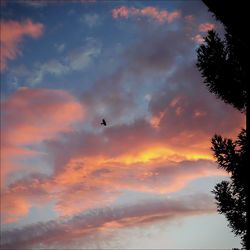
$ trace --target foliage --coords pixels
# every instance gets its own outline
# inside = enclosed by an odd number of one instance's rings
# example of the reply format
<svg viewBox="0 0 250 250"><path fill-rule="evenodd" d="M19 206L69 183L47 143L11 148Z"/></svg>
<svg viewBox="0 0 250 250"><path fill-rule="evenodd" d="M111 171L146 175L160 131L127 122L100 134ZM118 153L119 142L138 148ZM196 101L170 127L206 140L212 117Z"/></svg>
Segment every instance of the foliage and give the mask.
<svg viewBox="0 0 250 250"><path fill-rule="evenodd" d="M243 247L246 246L247 218L247 183L245 177L247 173L246 169L247 157L247 143L246 130L243 129L239 135L237 140L234 142L230 139L224 139L220 136L216 135L212 138L212 148L215 157L220 168L226 170L230 175L230 181L223 181L217 184L212 192L215 194L215 198L217 203L218 212L224 214L229 222L229 226L231 227L233 232L241 237L243 245Z"/></svg>
<svg viewBox="0 0 250 250"><path fill-rule="evenodd" d="M207 35L205 39L205 44L203 44L197 49L198 57L197 66L201 73L210 92L214 93L217 97L221 99L225 102L232 105L236 108L242 112L246 111L247 96L247 92L245 78L245 70L242 66L242 61L241 50L238 49L237 44L233 40L232 35L227 33L223 41L214 30L210 30Z"/></svg>
<svg viewBox="0 0 250 250"><path fill-rule="evenodd" d="M205 42L197 50L198 57L197 66L209 91L214 94L220 99L236 108L241 112L247 114L248 112L247 88L249 65L249 38L245 35L247 15L247 2L242 2L238 5L232 2L225 0L216 1L212 0L202 0L214 15L216 19L222 22L225 28L225 34L222 40L215 31L210 30L205 38ZM248 195L249 185L247 182L247 167L248 155L247 132L244 128L239 135L237 140L225 139L216 134L212 139L212 149L219 167L225 170L230 174L230 181L223 181L217 184L212 192L214 193L217 204L218 212L225 215L233 232L242 238L242 245L245 250L249 244L247 240L247 224L249 224L247 217L247 205L249 204ZM233 18L235 13L239 13L237 17Z"/></svg>

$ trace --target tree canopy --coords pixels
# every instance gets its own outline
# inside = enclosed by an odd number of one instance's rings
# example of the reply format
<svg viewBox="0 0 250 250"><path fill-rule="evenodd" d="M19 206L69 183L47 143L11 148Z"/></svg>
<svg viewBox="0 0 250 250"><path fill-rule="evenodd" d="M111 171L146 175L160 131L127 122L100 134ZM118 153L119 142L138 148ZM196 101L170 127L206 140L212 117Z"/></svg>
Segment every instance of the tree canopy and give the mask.
<svg viewBox="0 0 250 250"><path fill-rule="evenodd" d="M197 66L205 80L205 82L210 92L214 93L214 94L225 102L230 104L242 112L246 112L247 100L247 86L245 74L246 74L245 69L242 65L243 65L243 60L241 54L241 50L234 41L233 36L227 32L223 41L214 30L210 30L207 35L205 39L205 43L201 45L197 51L198 57Z"/></svg>
<svg viewBox="0 0 250 250"><path fill-rule="evenodd" d="M237 140L233 141L230 139L224 139L220 136L216 135L212 138L212 148L215 157L220 168L226 170L230 175L232 181L223 181L217 184L212 192L215 194L215 198L217 202L218 212L224 214L229 222L229 225L234 233L241 237L243 247L246 247L247 223L247 186L248 184L245 177L247 173L246 169L247 159L247 147L246 130L243 129L239 135Z"/></svg>
<svg viewBox="0 0 250 250"><path fill-rule="evenodd" d="M249 64L249 39L245 34L246 16L247 4L243 1L238 5L229 1L223 0L218 1L210 0L203 0L215 17L223 23L225 28L225 34L223 40L214 30L210 30L205 38L204 44L200 45L197 51L198 58L197 61L197 66L203 77L208 90L226 103L230 104L241 112L247 114L248 110L247 88ZM247 130L242 128L237 140L226 139L219 135L215 135L212 139L212 149L219 167L230 173L230 180L221 182L216 185L213 191L217 204L218 212L225 215L233 232L242 238L242 245L245 250L249 244L247 240L247 224L249 224L247 217L247 207L249 203L248 196L249 185L247 179L247 165L249 158L248 152L249 148L247 141ZM238 17L232 18L236 12Z"/></svg>

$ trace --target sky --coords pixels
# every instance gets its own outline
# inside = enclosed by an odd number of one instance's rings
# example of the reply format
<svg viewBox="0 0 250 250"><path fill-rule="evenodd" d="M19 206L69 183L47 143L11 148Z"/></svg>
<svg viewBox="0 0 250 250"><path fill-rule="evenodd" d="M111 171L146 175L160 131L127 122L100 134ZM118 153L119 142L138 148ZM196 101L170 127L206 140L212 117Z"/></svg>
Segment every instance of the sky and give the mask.
<svg viewBox="0 0 250 250"><path fill-rule="evenodd" d="M239 247L241 242L232 233L224 216L217 213L215 201L211 192L216 183L229 178L227 174L217 167L210 146L211 137L216 133L229 138L235 138L245 123L243 116L229 105L224 103L208 91L196 66L197 55L196 51L203 42L208 30L214 29L223 37L223 25L217 22L201 1L132 1L110 1L82 0L69 2L57 1L1 0L1 62L0 66L1 80L1 246L5 248L48 249L219 249ZM108 122L106 128L100 124L103 118Z"/></svg>

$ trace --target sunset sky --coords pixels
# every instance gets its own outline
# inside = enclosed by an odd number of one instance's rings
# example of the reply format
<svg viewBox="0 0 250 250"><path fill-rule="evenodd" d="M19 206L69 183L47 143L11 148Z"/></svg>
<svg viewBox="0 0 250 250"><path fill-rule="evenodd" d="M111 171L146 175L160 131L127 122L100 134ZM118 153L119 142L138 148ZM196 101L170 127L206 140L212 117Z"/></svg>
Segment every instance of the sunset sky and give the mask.
<svg viewBox="0 0 250 250"><path fill-rule="evenodd" d="M1 65L1 237L1 243L4 248L44 249L88 249L218 249L240 247L240 241L231 233L224 216L217 213L214 197L211 192L215 184L229 176L223 171L218 169L210 149L211 138L215 133L234 138L244 125L244 117L236 110L219 100L208 91L195 65L197 56L196 52L208 30L214 29L223 36L223 26L215 20L201 1L131 1L109 1L81 0L72 2L58 1L27 1L1 0ZM100 124L103 118L108 122L106 128Z"/></svg>

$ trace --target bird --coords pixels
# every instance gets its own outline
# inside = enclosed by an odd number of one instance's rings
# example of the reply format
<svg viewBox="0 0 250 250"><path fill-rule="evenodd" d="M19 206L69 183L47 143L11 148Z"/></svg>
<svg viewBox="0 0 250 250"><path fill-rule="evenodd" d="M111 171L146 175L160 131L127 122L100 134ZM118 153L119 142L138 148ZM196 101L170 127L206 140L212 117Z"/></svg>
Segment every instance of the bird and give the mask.
<svg viewBox="0 0 250 250"><path fill-rule="evenodd" d="M102 121L101 125L102 125L106 126L107 124L105 120L106 119L102 119Z"/></svg>

